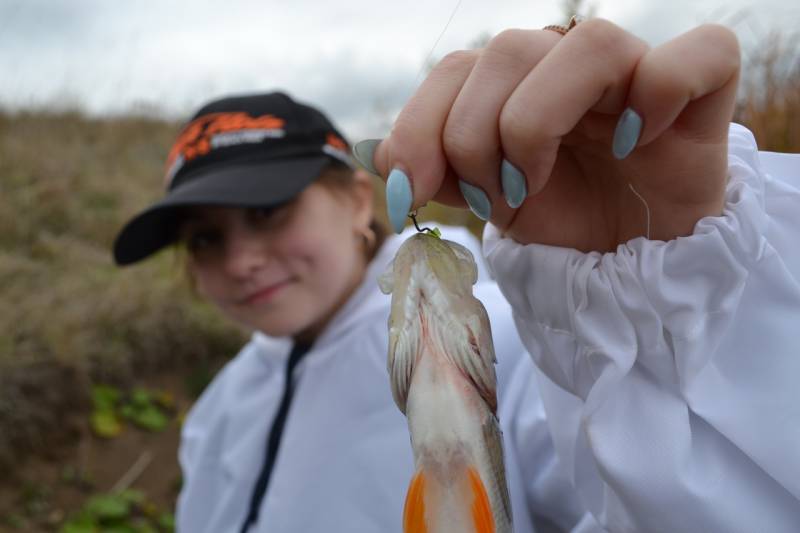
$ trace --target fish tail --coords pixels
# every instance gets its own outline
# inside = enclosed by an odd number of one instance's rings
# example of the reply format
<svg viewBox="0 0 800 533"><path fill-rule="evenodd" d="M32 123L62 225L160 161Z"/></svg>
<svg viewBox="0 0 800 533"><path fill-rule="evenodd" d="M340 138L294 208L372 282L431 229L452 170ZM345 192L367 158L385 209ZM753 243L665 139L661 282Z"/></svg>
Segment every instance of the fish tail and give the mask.
<svg viewBox="0 0 800 533"><path fill-rule="evenodd" d="M472 531L476 533L496 533L495 522L490 501L484 484L476 468L469 465L464 472L468 488L464 495L465 500L461 500L469 509L473 527ZM412 479L406 497L403 520L403 533L428 533L428 525L425 506L426 494L426 476L423 469L419 469Z"/></svg>
<svg viewBox="0 0 800 533"><path fill-rule="evenodd" d="M406 498L403 516L403 529L404 533L427 533L427 526L425 516L425 505L424 501L425 491L425 476L421 468L413 477L408 490Z"/></svg>
<svg viewBox="0 0 800 533"><path fill-rule="evenodd" d="M477 471L474 467L469 467L468 470L469 483L473 498L473 502L471 508L476 533L495 533L495 528L494 519L491 508L491 504L488 497L486 489Z"/></svg>

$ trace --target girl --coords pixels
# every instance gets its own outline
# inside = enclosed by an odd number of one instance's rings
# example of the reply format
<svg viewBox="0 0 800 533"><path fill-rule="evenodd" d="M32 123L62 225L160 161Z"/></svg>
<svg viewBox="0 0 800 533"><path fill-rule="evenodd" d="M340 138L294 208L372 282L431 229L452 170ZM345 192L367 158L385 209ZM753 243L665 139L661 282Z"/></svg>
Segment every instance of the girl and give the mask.
<svg viewBox="0 0 800 533"><path fill-rule="evenodd" d="M167 197L133 219L120 233L113 249L118 264L134 263L177 239L186 244L190 271L199 293L215 304L224 315L255 332L252 341L215 377L185 420L180 451L184 480L177 511L177 531L194 533L339 531L348 533L400 531L403 502L414 468L406 421L393 402L386 367L390 299L379 292L377 280L406 236L388 238L373 219L371 177L351 167L347 142L322 113L279 92L217 100L201 108L180 134L168 158ZM506 303L480 263L481 280L474 289L492 318L498 364L499 417L506 436L506 466L517 532L534 532L534 521L571 528L583 513L556 461L533 376L534 369L517 336ZM479 248L464 229L444 228L446 238L463 241L480 258Z"/></svg>

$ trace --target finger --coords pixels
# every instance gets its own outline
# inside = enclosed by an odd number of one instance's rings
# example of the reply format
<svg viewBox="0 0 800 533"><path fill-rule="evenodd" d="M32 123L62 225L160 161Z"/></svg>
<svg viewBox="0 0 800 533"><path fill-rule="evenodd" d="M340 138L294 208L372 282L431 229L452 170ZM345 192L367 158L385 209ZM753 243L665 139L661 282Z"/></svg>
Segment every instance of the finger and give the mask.
<svg viewBox="0 0 800 533"><path fill-rule="evenodd" d="M500 113L506 101L516 87L542 58L555 46L561 36L553 31L507 30L494 37L482 52L452 107L443 132L443 144L448 162L461 182L461 186L471 192L467 199L473 212L485 221L491 217L496 226L503 227L513 215L513 210L525 200L527 188L522 174L501 164L503 157L497 123ZM501 178L501 166L508 169ZM475 205L475 194L481 205Z"/></svg>
<svg viewBox="0 0 800 533"><path fill-rule="evenodd" d="M458 51L450 54L437 64L398 116L390 136L376 147L373 162L380 176L387 176L387 208L390 220L396 232L402 231L409 210L423 205L435 197L446 202L463 202L455 190L451 180L445 179L448 169L446 158L442 146L442 132L451 107L475 63L478 53L474 51ZM451 183L450 187L440 191L447 180Z"/></svg>
<svg viewBox="0 0 800 533"><path fill-rule="evenodd" d="M551 173L562 138L574 129L581 119L590 111L600 114L620 113L626 102L630 80L638 61L647 50L646 43L609 22L601 19L593 19L579 24L563 37L547 56L537 65L515 90L502 110L500 117L500 133L502 146L507 158L526 175L530 195L538 192L545 186Z"/></svg>
<svg viewBox="0 0 800 533"><path fill-rule="evenodd" d="M650 51L641 59L631 82L628 105L645 119L638 146L643 146L653 141L680 118L680 126L693 138L698 139L725 136L733 113L740 65L740 51L736 37L730 30L718 25L705 25L694 29Z"/></svg>

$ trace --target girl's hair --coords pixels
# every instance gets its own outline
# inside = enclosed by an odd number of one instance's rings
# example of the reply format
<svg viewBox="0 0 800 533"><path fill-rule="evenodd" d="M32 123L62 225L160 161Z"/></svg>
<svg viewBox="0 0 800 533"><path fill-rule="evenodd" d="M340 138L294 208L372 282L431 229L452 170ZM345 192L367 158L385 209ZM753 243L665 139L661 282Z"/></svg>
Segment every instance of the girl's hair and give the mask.
<svg viewBox="0 0 800 533"><path fill-rule="evenodd" d="M348 191L355 186L354 170L345 164L337 161L331 161L322 171L320 176L316 182L333 190L338 191ZM368 261L372 259L380 248L387 236L387 232L384 226L373 217L368 228L374 232L375 238L366 251Z"/></svg>

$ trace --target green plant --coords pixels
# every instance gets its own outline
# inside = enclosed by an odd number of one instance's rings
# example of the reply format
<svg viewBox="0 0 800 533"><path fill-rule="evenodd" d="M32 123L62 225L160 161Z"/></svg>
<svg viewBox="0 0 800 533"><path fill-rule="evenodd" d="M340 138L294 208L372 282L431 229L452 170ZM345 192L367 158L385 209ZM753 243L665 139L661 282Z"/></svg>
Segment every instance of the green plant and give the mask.
<svg viewBox="0 0 800 533"><path fill-rule="evenodd" d="M124 394L117 388L102 384L93 386L92 390L93 408L90 418L90 424L95 434L101 437L110 438L115 437L120 434L123 429L123 420L127 420L140 428L150 431L161 431L166 428L170 421L167 411L175 407L170 397L164 393L152 392L143 388L134 388L129 394Z"/></svg>
<svg viewBox="0 0 800 533"><path fill-rule="evenodd" d="M174 529L174 519L171 513L160 512L146 497L141 491L133 490L127 490L117 493L99 494L89 498L79 510L62 525L59 533L171 533Z"/></svg>

